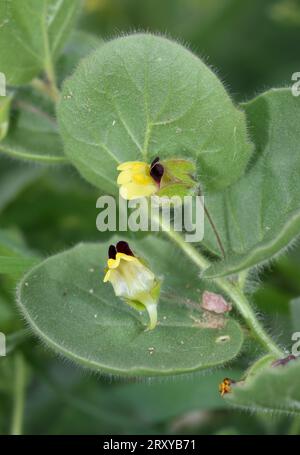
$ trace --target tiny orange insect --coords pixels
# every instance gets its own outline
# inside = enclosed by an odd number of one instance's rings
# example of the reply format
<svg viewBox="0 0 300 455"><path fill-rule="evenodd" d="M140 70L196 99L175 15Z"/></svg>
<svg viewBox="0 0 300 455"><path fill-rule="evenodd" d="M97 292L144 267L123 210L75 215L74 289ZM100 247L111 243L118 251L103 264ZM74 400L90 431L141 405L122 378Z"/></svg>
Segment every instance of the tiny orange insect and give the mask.
<svg viewBox="0 0 300 455"><path fill-rule="evenodd" d="M235 383L235 381L229 378L224 378L222 382L219 385L219 391L222 397L226 394L231 392L231 385Z"/></svg>

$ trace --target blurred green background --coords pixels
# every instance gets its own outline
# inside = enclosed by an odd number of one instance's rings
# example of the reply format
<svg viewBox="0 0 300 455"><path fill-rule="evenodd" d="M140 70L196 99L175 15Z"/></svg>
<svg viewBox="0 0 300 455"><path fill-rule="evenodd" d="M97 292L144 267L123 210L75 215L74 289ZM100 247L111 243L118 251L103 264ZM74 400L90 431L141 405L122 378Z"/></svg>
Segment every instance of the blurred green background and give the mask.
<svg viewBox="0 0 300 455"><path fill-rule="evenodd" d="M260 354L246 345L242 356L224 369L159 380L131 380L91 374L57 357L24 332L24 324L15 307L14 296L18 276L0 276L0 330L8 335L10 355L0 359L0 433L6 434L14 430L19 411L15 407L19 373L25 370L26 395L23 431L28 434L140 434L296 434L300 433L300 419L277 416L245 413L228 407L218 394L218 383L226 376L239 378L251 360ZM290 85L292 72L300 71L299 46L300 16L300 2L296 0L87 0L79 27L104 39L120 34L140 30L160 33L179 40L204 59L217 72L236 101L245 100L270 87ZM34 167L6 159L0 156L0 233L20 248L29 248L40 256L45 257L80 241L98 240L103 237L95 228L97 191L81 180L73 169L53 167L48 168ZM290 300L300 295L300 249L296 245L293 250L258 276L253 276L250 285L258 311L264 314L266 326L276 339L290 347L290 335L297 328L292 326Z"/></svg>

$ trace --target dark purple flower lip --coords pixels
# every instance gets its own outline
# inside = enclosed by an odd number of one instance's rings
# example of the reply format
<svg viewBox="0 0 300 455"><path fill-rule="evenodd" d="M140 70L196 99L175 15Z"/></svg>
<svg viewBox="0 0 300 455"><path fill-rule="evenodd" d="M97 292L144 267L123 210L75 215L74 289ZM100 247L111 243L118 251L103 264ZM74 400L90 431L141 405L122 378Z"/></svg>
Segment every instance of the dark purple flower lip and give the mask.
<svg viewBox="0 0 300 455"><path fill-rule="evenodd" d="M116 254L119 253L128 254L126 255L134 256L134 255L126 241L120 241L115 245L110 245L108 251L108 255L109 259L114 259L116 258Z"/></svg>
<svg viewBox="0 0 300 455"><path fill-rule="evenodd" d="M162 178L164 173L164 169L163 165L159 162L159 157L156 157L152 162L150 166L150 174L151 176L158 185L160 185L161 181Z"/></svg>

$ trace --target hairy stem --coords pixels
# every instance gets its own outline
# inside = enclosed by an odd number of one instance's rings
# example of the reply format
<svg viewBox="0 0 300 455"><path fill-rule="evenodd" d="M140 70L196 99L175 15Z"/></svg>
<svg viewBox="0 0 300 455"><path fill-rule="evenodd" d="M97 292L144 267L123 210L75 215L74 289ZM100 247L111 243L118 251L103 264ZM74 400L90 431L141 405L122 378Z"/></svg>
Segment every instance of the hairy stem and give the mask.
<svg viewBox="0 0 300 455"><path fill-rule="evenodd" d="M59 93L58 89L53 87L48 81L47 77L47 81L41 80L43 79L36 78L31 82L31 86L37 91L48 97L55 103L57 103L59 99Z"/></svg>
<svg viewBox="0 0 300 455"><path fill-rule="evenodd" d="M211 226L214 233L219 247L223 257L224 260L226 256L224 248L220 237L215 225L209 212L207 208L204 203L204 211Z"/></svg>
<svg viewBox="0 0 300 455"><path fill-rule="evenodd" d="M25 395L26 381L25 377L26 373L25 363L22 354L16 353L14 361L15 361L14 382L14 399L12 419L11 426L11 435L21 435L22 433L24 412Z"/></svg>
<svg viewBox="0 0 300 455"><path fill-rule="evenodd" d="M268 335L258 320L248 300L239 287L231 283L227 278L216 278L211 280L230 298L252 332L255 338L263 345L267 352L274 354L275 356L282 357L283 353L281 350ZM164 229L163 221L161 219L161 225L164 231L199 268L199 269L203 270L210 266L210 262L205 258L190 244L185 242L181 235L169 229Z"/></svg>

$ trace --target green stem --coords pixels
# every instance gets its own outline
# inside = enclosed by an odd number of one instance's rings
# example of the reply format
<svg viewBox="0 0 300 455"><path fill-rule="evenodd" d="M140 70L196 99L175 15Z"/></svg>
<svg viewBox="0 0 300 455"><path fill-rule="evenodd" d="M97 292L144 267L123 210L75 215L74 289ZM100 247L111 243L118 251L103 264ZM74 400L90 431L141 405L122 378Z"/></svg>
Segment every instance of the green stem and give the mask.
<svg viewBox="0 0 300 455"><path fill-rule="evenodd" d="M263 345L266 350L276 356L281 357L284 355L280 348L277 346L265 331L263 327L257 319L255 314L250 304L245 296L237 286L231 283L228 279L222 278L216 278L212 280L220 289L224 291L231 300L244 319L247 325L251 330L256 339ZM186 254L201 270L205 269L210 266L210 262L205 258L190 244L185 242L181 235L169 229L164 229L163 221L161 219L161 225L163 229L168 235Z"/></svg>
<svg viewBox="0 0 300 455"><path fill-rule="evenodd" d="M25 376L26 378L26 369L24 359L21 353L17 353L14 360L15 362L14 385L14 400L12 420L11 427L11 435L21 435L22 433L24 412L25 395L26 383Z"/></svg>
<svg viewBox="0 0 300 455"><path fill-rule="evenodd" d="M47 22L47 3L45 3L45 7L43 17L43 28L42 26L43 33L44 49L45 53L44 68L45 74L46 74L50 97L51 97L56 104L60 98L60 93L57 84L55 70L52 57L50 46L48 33L46 24Z"/></svg>
<svg viewBox="0 0 300 455"><path fill-rule="evenodd" d="M269 352L279 357L283 357L285 355L282 351L274 342L257 319L257 318L249 302L243 293L234 285L230 283L227 279L221 278L215 278L214 281L218 286L221 289L229 296L244 319L246 323L251 330L253 334L259 342L263 345L267 352Z"/></svg>
<svg viewBox="0 0 300 455"><path fill-rule="evenodd" d="M36 91L48 97L55 103L57 102L59 98L59 94L50 84L47 75L47 81L37 78L32 80L31 85Z"/></svg>

